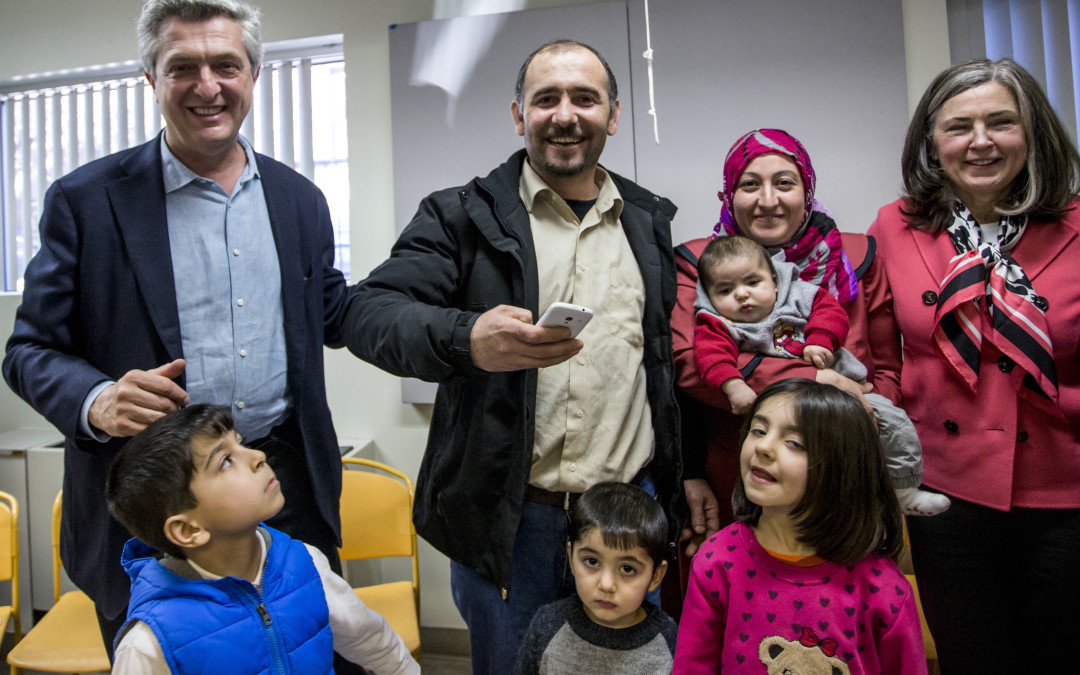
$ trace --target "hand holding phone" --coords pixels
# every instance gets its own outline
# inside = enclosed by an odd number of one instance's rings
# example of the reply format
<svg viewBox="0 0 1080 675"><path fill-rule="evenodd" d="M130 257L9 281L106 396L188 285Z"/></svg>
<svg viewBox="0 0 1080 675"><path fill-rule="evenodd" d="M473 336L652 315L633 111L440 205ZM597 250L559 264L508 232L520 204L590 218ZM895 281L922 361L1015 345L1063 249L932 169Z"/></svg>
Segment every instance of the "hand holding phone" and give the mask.
<svg viewBox="0 0 1080 675"><path fill-rule="evenodd" d="M540 318L536 325L544 327L559 326L564 326L570 329L570 339L575 338L590 320L593 315L592 310L582 306L559 302L551 304Z"/></svg>

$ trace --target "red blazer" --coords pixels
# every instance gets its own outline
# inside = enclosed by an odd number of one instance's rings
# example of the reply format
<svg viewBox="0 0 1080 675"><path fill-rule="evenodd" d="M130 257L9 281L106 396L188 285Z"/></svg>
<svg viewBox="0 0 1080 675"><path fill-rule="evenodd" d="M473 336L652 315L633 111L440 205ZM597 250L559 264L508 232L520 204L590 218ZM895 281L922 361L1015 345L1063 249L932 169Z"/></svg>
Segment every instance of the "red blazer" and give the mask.
<svg viewBox="0 0 1080 675"><path fill-rule="evenodd" d="M1080 236L1080 200L1076 200L1062 222L1032 222L1011 255L1023 268L1038 294L1049 300L1046 314L1059 382L1061 417L1043 412L1019 399L1001 360L1001 353L987 341L983 343L978 391L973 395L949 368L930 339L939 282L955 250L947 234L931 235L908 227L899 213L900 200L882 208L868 233L876 238L890 294L889 311L881 314L877 321L893 323L894 341L903 338L902 391L906 409L917 429L924 450L924 484L969 501L1005 511L1011 507L1080 508L1080 358Z"/></svg>

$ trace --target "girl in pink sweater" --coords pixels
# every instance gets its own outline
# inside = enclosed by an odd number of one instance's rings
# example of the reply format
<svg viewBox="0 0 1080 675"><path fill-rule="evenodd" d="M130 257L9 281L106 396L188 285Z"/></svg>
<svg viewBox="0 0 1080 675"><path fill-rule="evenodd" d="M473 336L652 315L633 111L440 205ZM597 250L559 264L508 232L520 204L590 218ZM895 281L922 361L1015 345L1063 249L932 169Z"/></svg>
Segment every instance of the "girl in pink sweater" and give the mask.
<svg viewBox="0 0 1080 675"><path fill-rule="evenodd" d="M777 381L762 391L748 412L742 434L739 478L732 501L737 521L710 538L695 555L680 625L673 673L777 673L786 672L924 674L928 671L913 591L894 561L902 546L902 523L899 507L885 471L878 436L870 416L855 399L836 388L801 378Z"/></svg>

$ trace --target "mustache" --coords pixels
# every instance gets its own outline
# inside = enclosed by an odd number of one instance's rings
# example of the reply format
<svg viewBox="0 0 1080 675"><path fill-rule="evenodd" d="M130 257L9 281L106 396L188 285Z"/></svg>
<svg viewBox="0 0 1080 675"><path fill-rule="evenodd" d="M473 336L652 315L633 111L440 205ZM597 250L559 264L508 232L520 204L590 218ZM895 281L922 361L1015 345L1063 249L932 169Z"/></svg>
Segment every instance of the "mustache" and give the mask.
<svg viewBox="0 0 1080 675"><path fill-rule="evenodd" d="M544 133L544 138L549 139L562 136L567 136L588 137L579 124L569 125L570 126L553 125L547 128Z"/></svg>

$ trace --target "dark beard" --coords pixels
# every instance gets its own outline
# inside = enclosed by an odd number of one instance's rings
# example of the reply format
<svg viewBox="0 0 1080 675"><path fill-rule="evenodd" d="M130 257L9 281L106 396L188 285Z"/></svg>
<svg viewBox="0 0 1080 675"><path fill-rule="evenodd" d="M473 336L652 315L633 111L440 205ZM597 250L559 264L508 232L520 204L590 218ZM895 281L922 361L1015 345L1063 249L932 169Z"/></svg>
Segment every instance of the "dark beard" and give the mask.
<svg viewBox="0 0 1080 675"><path fill-rule="evenodd" d="M564 164L555 164L544 159L540 163L540 173L561 178L569 178L577 176L583 173L586 169L587 163L584 159L576 163L568 165Z"/></svg>

